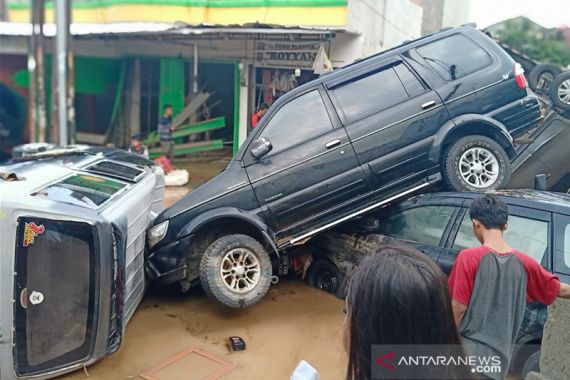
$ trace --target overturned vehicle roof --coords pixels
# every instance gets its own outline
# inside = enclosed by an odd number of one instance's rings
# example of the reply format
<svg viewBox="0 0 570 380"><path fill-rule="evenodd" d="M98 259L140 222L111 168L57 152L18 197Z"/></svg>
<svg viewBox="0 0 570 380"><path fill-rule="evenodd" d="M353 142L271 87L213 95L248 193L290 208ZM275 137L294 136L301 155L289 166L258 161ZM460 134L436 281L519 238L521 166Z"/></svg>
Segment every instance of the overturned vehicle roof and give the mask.
<svg viewBox="0 0 570 380"><path fill-rule="evenodd" d="M116 351L120 345L127 324L143 296L146 283L144 268L146 227L163 208L164 190L164 176L162 170L146 159L118 150L81 147L59 149L21 157L0 167L0 379L49 378L78 369Z"/></svg>

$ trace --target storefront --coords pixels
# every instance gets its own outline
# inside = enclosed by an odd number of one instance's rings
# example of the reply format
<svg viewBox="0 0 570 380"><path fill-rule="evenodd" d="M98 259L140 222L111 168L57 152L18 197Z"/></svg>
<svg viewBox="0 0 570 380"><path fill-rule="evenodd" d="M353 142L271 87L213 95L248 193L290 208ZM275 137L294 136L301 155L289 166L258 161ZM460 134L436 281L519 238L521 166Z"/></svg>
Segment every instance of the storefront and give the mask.
<svg viewBox="0 0 570 380"><path fill-rule="evenodd" d="M176 140L184 149L182 154L227 148L231 152L235 152L250 130L250 117L262 101L269 106L281 95L317 77L312 68L320 49L326 52L335 36L335 31L321 29L283 28L258 24L236 28L209 27L205 28L169 28L149 34L146 30L134 29L126 32L124 24L121 31L91 32L84 26L71 44L75 55L75 98L76 142L96 144L112 143L118 146L126 146L131 135L139 133L148 136L156 130L164 105L173 105L174 119L193 103L197 106L179 126L188 132ZM2 37L11 53L24 58L26 34ZM15 75L20 90L29 86L27 71L22 67ZM51 93L50 76L46 76L47 110L51 109ZM45 72L51 73L51 51L47 50ZM184 128L198 124L196 128Z"/></svg>
<svg viewBox="0 0 570 380"><path fill-rule="evenodd" d="M319 49L325 49L325 45L330 47L330 41L308 40L310 41L256 41L254 53L254 75L255 79L254 88L251 94L253 98L249 102L252 106L252 112L258 109L261 104L271 106L275 100L285 93L318 77L314 70L314 65Z"/></svg>

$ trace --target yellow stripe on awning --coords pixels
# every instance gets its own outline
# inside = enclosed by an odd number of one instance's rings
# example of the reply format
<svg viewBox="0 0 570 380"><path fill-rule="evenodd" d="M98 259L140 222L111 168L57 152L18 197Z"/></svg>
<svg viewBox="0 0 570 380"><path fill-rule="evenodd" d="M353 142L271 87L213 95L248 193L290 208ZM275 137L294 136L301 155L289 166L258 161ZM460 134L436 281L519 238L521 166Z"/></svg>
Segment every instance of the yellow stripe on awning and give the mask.
<svg viewBox="0 0 570 380"><path fill-rule="evenodd" d="M195 25L202 24L237 25L258 22L268 24L274 24L288 26L345 26L347 22L348 7L263 7L241 8L217 8L149 5L114 5L95 9L73 9L73 22L82 23L146 22L161 22L172 23L179 21ZM9 13L9 20L13 22L30 22L30 14L28 9L11 9ZM46 22L54 22L53 12L46 12Z"/></svg>

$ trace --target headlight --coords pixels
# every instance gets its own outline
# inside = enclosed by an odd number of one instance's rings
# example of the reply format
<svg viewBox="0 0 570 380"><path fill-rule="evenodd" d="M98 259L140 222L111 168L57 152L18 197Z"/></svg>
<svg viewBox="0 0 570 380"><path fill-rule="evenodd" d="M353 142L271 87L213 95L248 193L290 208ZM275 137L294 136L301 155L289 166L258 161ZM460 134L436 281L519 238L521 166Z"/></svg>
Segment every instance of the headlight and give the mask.
<svg viewBox="0 0 570 380"><path fill-rule="evenodd" d="M151 248L163 239L166 234L167 230L168 230L169 222L168 220L165 221L156 225L149 229L148 233L147 234L147 239L149 247L150 248Z"/></svg>

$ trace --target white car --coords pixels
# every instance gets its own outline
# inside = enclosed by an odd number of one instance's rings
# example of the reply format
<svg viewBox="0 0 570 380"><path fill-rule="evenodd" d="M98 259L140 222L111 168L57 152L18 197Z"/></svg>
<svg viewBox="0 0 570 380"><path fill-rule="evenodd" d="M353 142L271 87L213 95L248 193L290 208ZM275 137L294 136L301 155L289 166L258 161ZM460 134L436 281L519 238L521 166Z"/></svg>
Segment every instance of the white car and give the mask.
<svg viewBox="0 0 570 380"><path fill-rule="evenodd" d="M142 299L146 286L144 263L146 228L163 209L164 177L162 170L150 161L123 151L82 147L74 149L52 150L18 159L0 167L0 378L4 380L34 378L41 379L54 377L86 366L118 350L127 324Z"/></svg>

